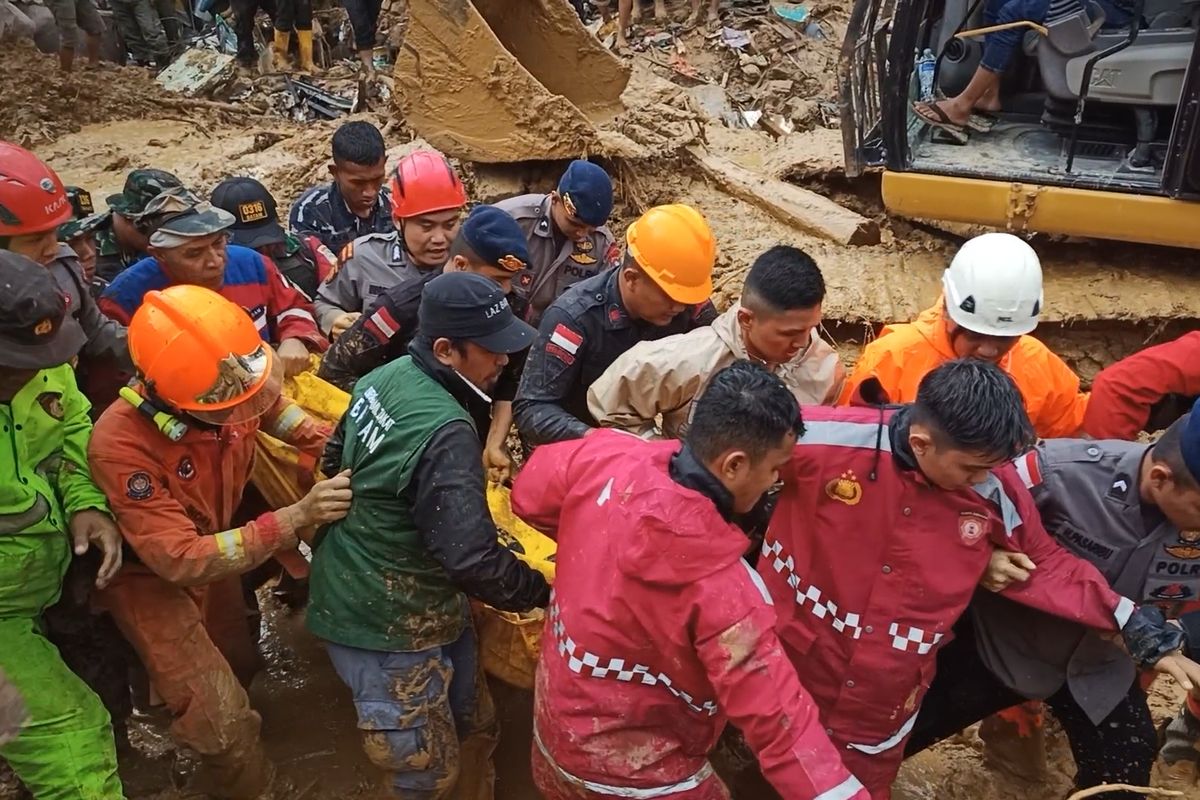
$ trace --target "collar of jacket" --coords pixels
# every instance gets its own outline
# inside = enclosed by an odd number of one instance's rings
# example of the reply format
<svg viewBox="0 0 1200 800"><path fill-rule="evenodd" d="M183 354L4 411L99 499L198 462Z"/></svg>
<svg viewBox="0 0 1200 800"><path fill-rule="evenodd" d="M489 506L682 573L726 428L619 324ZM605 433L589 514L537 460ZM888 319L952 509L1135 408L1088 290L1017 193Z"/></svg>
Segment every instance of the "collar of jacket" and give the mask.
<svg viewBox="0 0 1200 800"><path fill-rule="evenodd" d="M730 491L704 466L685 443L679 452L672 456L669 465L670 478L680 485L698 492L712 501L720 514L727 522L732 521L733 510L733 497Z"/></svg>
<svg viewBox="0 0 1200 800"><path fill-rule="evenodd" d="M468 412L489 413L490 405L486 403L474 388L465 384L465 380L455 370L442 364L436 359L428 342L419 334L410 342L408 351L414 362L419 368L437 382Z"/></svg>
<svg viewBox="0 0 1200 800"><path fill-rule="evenodd" d="M533 229L534 234L544 238L551 239L556 231L556 227L550 213L551 195L547 192L543 197L538 207L538 212Z"/></svg>
<svg viewBox="0 0 1200 800"><path fill-rule="evenodd" d="M922 312L912 324L936 352L946 360L953 360L959 357L955 352L953 342L947 329L947 325L951 322L946 315L944 296L940 295L935 305ZM997 364L1001 369L1008 372L1014 345L1001 359Z"/></svg>
<svg viewBox="0 0 1200 800"><path fill-rule="evenodd" d="M737 318L738 311L741 307L740 300L715 319L710 327L714 333L726 346L729 351L738 359L748 359L767 367L772 366L749 354L743 332ZM773 365L777 374L781 369L800 365L814 350L813 344L817 337L817 331L814 327L810 332L809 342L789 361Z"/></svg>
<svg viewBox="0 0 1200 800"><path fill-rule="evenodd" d="M605 284L604 292L605 312L605 323L609 329L621 329L630 327L634 322L622 300L619 283L621 267L611 269Z"/></svg>
<svg viewBox="0 0 1200 800"><path fill-rule="evenodd" d="M329 184L329 199L332 219L338 216L343 218L339 221L335 221L335 227L339 228L357 227L360 220L370 220L373 228L380 214L385 212L390 217L390 205L386 210L383 206L384 194L382 188L377 196L374 206L368 216L361 218L349 207L341 193L335 180Z"/></svg>
<svg viewBox="0 0 1200 800"><path fill-rule="evenodd" d="M906 405L901 407L886 424L893 457L901 469L908 471L918 471L917 462L909 441L911 406ZM886 406L879 406L882 426L882 419ZM879 451L877 447L877 459Z"/></svg>

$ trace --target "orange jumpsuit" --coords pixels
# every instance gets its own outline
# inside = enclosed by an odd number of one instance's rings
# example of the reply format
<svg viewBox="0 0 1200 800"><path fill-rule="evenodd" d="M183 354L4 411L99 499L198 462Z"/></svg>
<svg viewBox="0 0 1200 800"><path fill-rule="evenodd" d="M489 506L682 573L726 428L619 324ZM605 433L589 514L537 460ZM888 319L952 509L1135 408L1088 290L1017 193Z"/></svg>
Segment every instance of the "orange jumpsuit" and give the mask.
<svg viewBox="0 0 1200 800"><path fill-rule="evenodd" d="M180 442L173 442L131 404L117 400L98 420L89 447L89 462L97 484L107 496L126 543L126 564L111 585L97 594L97 603L111 614L148 669L152 683L176 717L171 730L176 740L202 754L202 783L211 782L211 793L240 797L257 795L270 779L270 766L263 756L259 736L260 722L237 675L252 675L258 654L247 623L239 576L282 550L296 547L297 534L286 518L271 511L238 528L228 528L250 477L259 428L318 457L329 431L315 424L298 407L282 398L265 416L250 423L211 429L193 422Z"/></svg>
<svg viewBox="0 0 1200 800"><path fill-rule="evenodd" d="M926 374L944 362L956 358L946 327L943 305L940 299L937 305L923 312L914 322L885 326L878 338L867 345L845 385L839 403L846 404L863 401L862 385L871 378L876 379L890 403L908 403L915 400L919 384ZM998 364L1015 380L1025 402L1027 411L1038 435L1044 438L1074 437L1081 428L1089 396L1080 392L1080 380L1066 364L1040 341L1024 334Z"/></svg>

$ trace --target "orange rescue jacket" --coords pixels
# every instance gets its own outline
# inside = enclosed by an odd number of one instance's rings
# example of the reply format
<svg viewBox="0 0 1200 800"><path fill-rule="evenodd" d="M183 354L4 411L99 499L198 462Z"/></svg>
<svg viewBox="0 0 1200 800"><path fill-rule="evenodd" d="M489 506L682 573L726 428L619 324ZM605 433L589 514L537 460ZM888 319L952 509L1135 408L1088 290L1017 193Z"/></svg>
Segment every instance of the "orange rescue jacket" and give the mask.
<svg viewBox="0 0 1200 800"><path fill-rule="evenodd" d="M919 383L927 373L941 364L956 357L946 329L943 304L940 299L937 305L921 313L914 322L886 326L877 339L867 345L845 385L839 403L844 405L862 401L859 388L870 378L876 378L891 403L909 403L915 400ZM1080 392L1080 380L1065 363L1036 338L1026 335L1021 337L999 364L1015 381L1025 401L1027 411L1038 435L1044 438L1074 437L1081 428L1089 396Z"/></svg>

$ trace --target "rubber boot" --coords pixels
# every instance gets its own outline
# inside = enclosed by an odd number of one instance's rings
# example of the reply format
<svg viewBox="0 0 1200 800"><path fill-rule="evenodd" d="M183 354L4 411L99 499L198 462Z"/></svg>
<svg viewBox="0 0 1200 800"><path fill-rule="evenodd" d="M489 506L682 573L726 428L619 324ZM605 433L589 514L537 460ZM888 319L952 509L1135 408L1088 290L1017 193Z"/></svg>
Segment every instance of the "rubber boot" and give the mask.
<svg viewBox="0 0 1200 800"><path fill-rule="evenodd" d="M1047 777L1048 771L1045 750L1044 717L1040 702L1032 701L999 712L983 722L979 732L984 744L984 761L989 767L1028 781L1042 781Z"/></svg>
<svg viewBox="0 0 1200 800"><path fill-rule="evenodd" d="M313 60L313 31L311 30L298 30L297 33L299 60L299 71L308 74L314 74L318 72L317 68Z"/></svg>
<svg viewBox="0 0 1200 800"><path fill-rule="evenodd" d="M273 53L275 64L277 70L286 72L290 71L289 55L290 37L290 32L284 31L274 30Z"/></svg>

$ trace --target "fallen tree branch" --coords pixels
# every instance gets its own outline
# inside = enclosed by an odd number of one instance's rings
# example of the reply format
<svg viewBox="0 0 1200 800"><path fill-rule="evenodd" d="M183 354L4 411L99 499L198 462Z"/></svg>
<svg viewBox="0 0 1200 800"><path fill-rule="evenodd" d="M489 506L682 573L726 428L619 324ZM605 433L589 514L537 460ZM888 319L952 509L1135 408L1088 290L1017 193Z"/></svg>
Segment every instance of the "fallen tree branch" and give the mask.
<svg viewBox="0 0 1200 800"><path fill-rule="evenodd" d="M244 115L259 115L267 113L267 109L248 104L242 105L209 100L190 98L161 98L157 101L162 105L170 108L214 110Z"/></svg>
<svg viewBox="0 0 1200 800"><path fill-rule="evenodd" d="M696 145L684 149L695 163L726 192L758 207L785 223L844 245L873 245L880 243L880 231L877 223L820 195L789 183L761 175Z"/></svg>
<svg viewBox="0 0 1200 800"><path fill-rule="evenodd" d="M1160 788L1144 787L1122 784L1104 784L1079 791L1069 796L1067 800L1082 800L1086 798L1118 791L1127 791L1145 795L1149 797L1183 797L1184 793L1180 791Z"/></svg>

